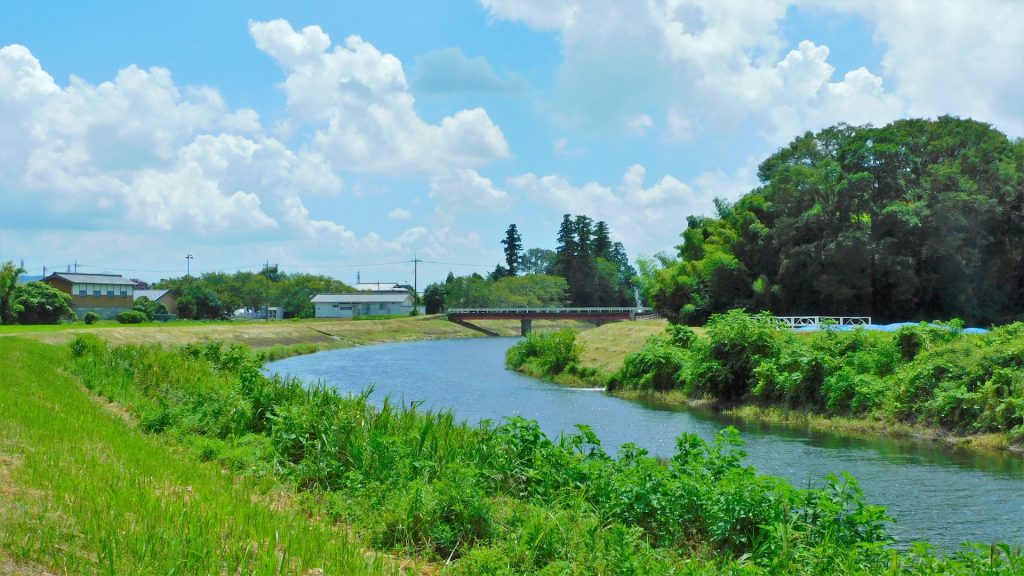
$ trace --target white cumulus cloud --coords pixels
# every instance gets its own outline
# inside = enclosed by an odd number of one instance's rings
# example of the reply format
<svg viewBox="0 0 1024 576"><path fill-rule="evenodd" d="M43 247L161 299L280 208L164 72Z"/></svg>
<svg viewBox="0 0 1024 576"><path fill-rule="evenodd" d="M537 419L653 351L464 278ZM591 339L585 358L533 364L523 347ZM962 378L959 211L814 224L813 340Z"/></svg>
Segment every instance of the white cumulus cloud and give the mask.
<svg viewBox="0 0 1024 576"><path fill-rule="evenodd" d="M349 36L341 46L332 47L330 37L317 26L309 26L296 32L286 20L250 22L250 32L258 47L277 61L288 75L283 84L293 125L309 123L316 128L312 143L338 168L359 172L430 171L445 167L464 168L511 155L503 134L482 108L462 110L442 119L439 124L429 124L417 114L401 62L393 55L383 53L373 45L358 36Z"/></svg>

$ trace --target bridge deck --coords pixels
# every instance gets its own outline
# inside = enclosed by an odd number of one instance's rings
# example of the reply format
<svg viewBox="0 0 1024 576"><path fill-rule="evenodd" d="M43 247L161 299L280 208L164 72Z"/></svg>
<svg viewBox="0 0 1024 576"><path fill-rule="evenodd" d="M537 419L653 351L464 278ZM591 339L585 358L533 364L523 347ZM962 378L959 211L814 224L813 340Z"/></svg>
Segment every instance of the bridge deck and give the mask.
<svg viewBox="0 0 1024 576"><path fill-rule="evenodd" d="M449 309L446 313L449 319L472 319L483 320L506 319L572 319L595 320L624 320L652 314L653 310L648 308L628 307L562 307L532 308L457 308Z"/></svg>

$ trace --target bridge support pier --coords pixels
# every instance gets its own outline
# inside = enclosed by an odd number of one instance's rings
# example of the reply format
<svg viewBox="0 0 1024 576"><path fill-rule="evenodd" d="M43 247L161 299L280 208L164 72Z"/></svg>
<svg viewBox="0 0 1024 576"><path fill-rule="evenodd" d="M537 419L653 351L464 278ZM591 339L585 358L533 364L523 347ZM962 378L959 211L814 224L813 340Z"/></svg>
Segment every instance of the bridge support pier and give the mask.
<svg viewBox="0 0 1024 576"><path fill-rule="evenodd" d="M532 319L521 319L521 336L526 337L532 330Z"/></svg>

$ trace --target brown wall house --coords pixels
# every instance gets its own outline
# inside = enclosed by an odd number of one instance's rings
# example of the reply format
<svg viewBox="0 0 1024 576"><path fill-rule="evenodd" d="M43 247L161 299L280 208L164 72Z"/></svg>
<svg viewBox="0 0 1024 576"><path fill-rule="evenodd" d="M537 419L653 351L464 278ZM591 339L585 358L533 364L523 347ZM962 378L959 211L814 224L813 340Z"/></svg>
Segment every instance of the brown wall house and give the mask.
<svg viewBox="0 0 1024 576"><path fill-rule="evenodd" d="M112 319L119 313L132 308L134 297L134 282L126 279L119 275L106 274L54 273L41 280L57 289L70 295L72 308L80 318L89 312L93 312L106 319Z"/></svg>

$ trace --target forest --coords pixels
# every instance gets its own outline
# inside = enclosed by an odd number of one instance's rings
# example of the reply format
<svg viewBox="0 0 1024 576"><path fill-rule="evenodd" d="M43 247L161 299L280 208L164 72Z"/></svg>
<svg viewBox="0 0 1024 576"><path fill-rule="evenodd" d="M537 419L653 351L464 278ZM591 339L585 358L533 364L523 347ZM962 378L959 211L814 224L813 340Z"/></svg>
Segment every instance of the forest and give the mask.
<svg viewBox="0 0 1024 576"><path fill-rule="evenodd" d="M660 313L674 322L700 326L713 314L737 308L786 315L856 315L873 317L875 322L909 321L959 318L973 325L1001 324L1021 319L1024 308L1024 140L1011 140L988 124L944 115L936 120L901 120L882 127L838 125L800 136L759 165L760 186L733 202L716 200L717 216L689 216L676 253L639 261L640 282L644 296Z"/></svg>

